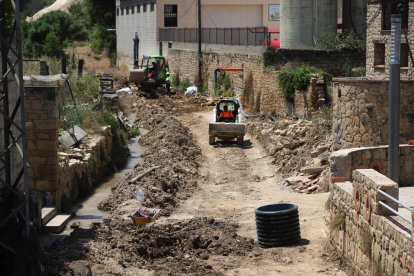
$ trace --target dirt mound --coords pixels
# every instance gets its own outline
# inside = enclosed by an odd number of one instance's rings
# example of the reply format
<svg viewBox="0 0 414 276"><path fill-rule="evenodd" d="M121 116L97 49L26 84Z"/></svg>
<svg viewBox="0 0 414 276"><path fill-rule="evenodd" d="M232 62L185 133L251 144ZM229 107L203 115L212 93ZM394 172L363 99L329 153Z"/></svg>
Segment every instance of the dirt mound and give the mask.
<svg viewBox="0 0 414 276"><path fill-rule="evenodd" d="M109 273L116 269L122 274L123 270L142 269L155 271L157 275L206 275L221 275L208 262L209 256L245 256L255 249L253 239L244 238L236 234L238 226L208 218L199 218L170 224L154 225L143 227L136 226L129 221L118 219L106 220L99 228L88 231L77 229L72 236L67 238L56 245L48 252L49 256L59 255L59 258L50 258L49 262L53 262L53 267L58 267L62 275L69 275L75 269L88 271L89 264L85 262L79 263L79 260L85 259L94 264L94 275ZM116 263L118 267L104 265L110 263Z"/></svg>
<svg viewBox="0 0 414 276"><path fill-rule="evenodd" d="M169 96L165 95L161 95L155 102L166 111L175 115L188 114L194 112L200 112L210 110L212 110L215 103L213 99L202 95L198 93L191 95L184 95L184 92L182 90L174 89L175 94Z"/></svg>
<svg viewBox="0 0 414 276"><path fill-rule="evenodd" d="M197 185L198 171L202 155L191 134L188 129L176 119L166 113L152 102L139 97L134 108L137 115L137 124L149 131L140 138L140 144L146 148L145 153L141 155L143 162L138 164L135 168L133 173L129 174L125 180L113 187L112 194L98 206L100 209L112 212L122 203L128 200L135 198L136 192L139 188L144 188L146 196L145 202L141 205L148 207L159 207L163 209L163 215L168 215L180 199L184 199L189 196ZM143 173L150 168L156 167L153 172L144 176L134 184L129 184L130 180Z"/></svg>

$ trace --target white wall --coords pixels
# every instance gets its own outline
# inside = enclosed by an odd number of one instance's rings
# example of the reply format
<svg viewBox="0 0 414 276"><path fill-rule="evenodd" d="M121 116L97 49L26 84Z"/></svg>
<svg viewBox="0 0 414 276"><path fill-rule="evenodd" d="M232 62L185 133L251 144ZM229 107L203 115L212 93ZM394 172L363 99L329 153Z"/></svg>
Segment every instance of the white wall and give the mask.
<svg viewBox="0 0 414 276"><path fill-rule="evenodd" d="M124 63L128 65L131 69L133 67L134 49L134 45L133 40L137 31L139 39L139 51L138 56L140 61L143 55L159 55L159 49L156 39L157 28L156 23L156 11L157 7L155 3L154 11L150 11L150 4L147 2L147 12L143 12L143 4L141 4L140 13L137 13L137 4L134 4L135 11L133 15L131 12L131 5L129 5L129 15L126 15L126 11L124 7L124 14L121 15L120 1L118 0L116 4L116 9L119 9L119 15L116 16L117 44L117 65L120 66Z"/></svg>
<svg viewBox="0 0 414 276"><path fill-rule="evenodd" d="M233 28L242 27L263 26L263 5L242 5L236 6L214 5L203 5L202 7L204 16L202 16L202 26L205 28Z"/></svg>

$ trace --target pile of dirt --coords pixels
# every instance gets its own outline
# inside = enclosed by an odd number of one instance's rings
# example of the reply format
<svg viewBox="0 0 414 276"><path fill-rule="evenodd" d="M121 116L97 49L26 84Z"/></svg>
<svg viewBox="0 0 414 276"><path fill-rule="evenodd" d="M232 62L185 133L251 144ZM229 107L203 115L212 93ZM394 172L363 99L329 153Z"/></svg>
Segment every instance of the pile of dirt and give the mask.
<svg viewBox="0 0 414 276"><path fill-rule="evenodd" d="M179 200L189 197L197 186L198 170L202 156L201 151L195 143L191 133L183 124L173 117L169 115L161 108L153 102L144 98L139 98L135 101L133 110L137 115L136 125L137 124L148 132L140 138L140 145L145 147L145 152L141 156L142 160L126 178L126 179L113 187L111 195L98 206L101 210L108 211L113 213L122 203L136 197L137 190L144 189L145 193L145 201L141 204L146 207L158 207L163 209L163 215L169 215L172 210L177 204ZM155 168L152 172L144 176L133 184L129 184L130 180L144 173L151 168Z"/></svg>
<svg viewBox="0 0 414 276"><path fill-rule="evenodd" d="M49 258L48 267L58 267L62 275L71 275L74 269L87 271L91 262L95 276L118 270L123 276L125 271L132 271L132 269L139 269L156 271L157 275L176 275L180 274L191 275L220 275L208 261L211 255L222 256L245 256L255 250L253 239L244 238L236 234L238 226L208 218L198 218L170 224L165 224L140 227L122 219L105 220L101 226L89 231L78 229L70 236L49 250L48 255L53 256L59 255L59 258Z"/></svg>
<svg viewBox="0 0 414 276"><path fill-rule="evenodd" d="M286 185L299 192L310 193L323 189L325 189L325 185L329 164L328 160L330 155L331 145L331 121L320 118L311 121L303 120L291 120L287 119L283 120L271 121L260 119L248 119L249 132L263 145L268 155L273 158L273 162L277 167L279 172L286 174L288 176L299 176L299 177L287 179Z"/></svg>
<svg viewBox="0 0 414 276"><path fill-rule="evenodd" d="M170 96L164 95L160 95L158 99L157 98L155 102L167 112L174 115L189 114L189 113L206 111L211 110L215 104L214 98L204 96L199 93L196 93L192 95L184 95L183 91L179 89L174 89L174 93Z"/></svg>

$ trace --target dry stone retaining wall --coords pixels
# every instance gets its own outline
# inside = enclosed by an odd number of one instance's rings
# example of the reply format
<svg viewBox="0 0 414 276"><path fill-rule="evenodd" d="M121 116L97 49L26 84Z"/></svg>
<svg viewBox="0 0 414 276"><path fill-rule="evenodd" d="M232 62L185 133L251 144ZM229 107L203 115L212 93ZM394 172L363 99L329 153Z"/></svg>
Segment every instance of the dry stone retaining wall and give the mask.
<svg viewBox="0 0 414 276"><path fill-rule="evenodd" d="M368 78L337 78L333 80L333 150L337 150L345 148L361 147L369 147L388 144L389 131L388 117L389 111L389 84L388 80ZM414 111L412 107L414 106L414 95L412 92L414 88L414 80L402 80L401 85L401 98L400 143L405 143L410 140L414 139Z"/></svg>
<svg viewBox="0 0 414 276"><path fill-rule="evenodd" d="M398 188L396 183L372 169L353 171L353 183L339 183L334 185L329 199L331 234L331 243L334 247L344 258L353 271L353 275L412 275L414 267L413 240L411 235L385 217L389 213L378 205L379 200L385 199L377 193L380 189L393 196L398 198ZM411 224L408 230L412 230Z"/></svg>
<svg viewBox="0 0 414 276"><path fill-rule="evenodd" d="M214 70L220 67L231 67L244 68L244 73L234 72L227 72L231 79L236 95L247 97L253 99L251 106L244 106L252 112L276 115L280 117L284 117L288 114L290 115L291 108L287 107L283 98L277 85L277 75L278 71L273 67L265 67L265 57L260 54L250 54L215 52L203 52L203 62L204 66L203 77L207 86L207 90L211 92L214 91ZM197 80L198 64L198 59L197 52L192 50L174 49L169 49L168 61L172 74L180 73L181 78L187 78L191 81ZM311 90L307 92L307 99L303 99L303 95L300 91L296 93L296 110L294 114L298 116L303 117L305 113L304 101L308 101L308 111L317 110L320 106L315 106L312 101L314 94L320 94L321 90L321 85L320 80L315 79L310 86ZM244 94L245 82L251 72L253 79L252 90ZM325 64L334 64L331 59ZM299 63L300 59L296 58L295 61ZM326 93L326 89L322 92ZM278 65L284 64L280 63Z"/></svg>
<svg viewBox="0 0 414 276"><path fill-rule="evenodd" d="M62 207L64 208L77 200L77 199L85 196L92 192L95 185L106 176L114 170L111 160L112 144L112 135L110 127L102 127L100 134L90 135L82 140L84 148L76 152L78 157L74 158L72 157L76 154L69 154L62 152L59 153L59 189L62 196Z"/></svg>

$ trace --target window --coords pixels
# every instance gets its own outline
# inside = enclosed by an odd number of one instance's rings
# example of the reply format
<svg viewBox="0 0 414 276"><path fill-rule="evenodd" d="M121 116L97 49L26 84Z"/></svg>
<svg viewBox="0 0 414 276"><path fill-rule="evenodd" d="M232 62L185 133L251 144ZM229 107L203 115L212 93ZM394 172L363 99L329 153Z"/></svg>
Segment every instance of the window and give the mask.
<svg viewBox="0 0 414 276"><path fill-rule="evenodd" d="M132 6L131 9L131 14L134 14L135 12L135 6Z"/></svg>
<svg viewBox="0 0 414 276"><path fill-rule="evenodd" d="M121 16L125 15L124 14L124 9L125 8L121 7Z"/></svg>
<svg viewBox="0 0 414 276"><path fill-rule="evenodd" d="M167 27L177 27L177 5L164 5L164 26Z"/></svg>
<svg viewBox="0 0 414 276"><path fill-rule="evenodd" d="M385 66L385 44L381 43L375 43L374 46L374 66Z"/></svg>
<svg viewBox="0 0 414 276"><path fill-rule="evenodd" d="M129 7L126 7L126 15L129 15Z"/></svg>
<svg viewBox="0 0 414 276"><path fill-rule="evenodd" d="M400 62L400 67L408 67L409 55L409 51L408 44L404 43L402 45L401 43Z"/></svg>
<svg viewBox="0 0 414 276"><path fill-rule="evenodd" d="M150 5L150 11L153 12L154 11L154 7L155 5L156 4L152 3Z"/></svg>
<svg viewBox="0 0 414 276"><path fill-rule="evenodd" d="M144 13L147 12L147 4L143 4L143 11Z"/></svg>
<svg viewBox="0 0 414 276"><path fill-rule="evenodd" d="M141 5L137 5L137 13L140 13L141 11Z"/></svg>
<svg viewBox="0 0 414 276"><path fill-rule="evenodd" d="M118 17L119 15L119 8L117 8L117 12L116 13Z"/></svg>
<svg viewBox="0 0 414 276"><path fill-rule="evenodd" d="M409 5L407 0L399 0L395 1L387 0L383 2L382 11L382 30L391 30L391 15L394 14L400 14L400 10L399 12L398 7L399 4L403 4L405 7L404 11L402 13L402 28L407 30L408 26L408 9Z"/></svg>

